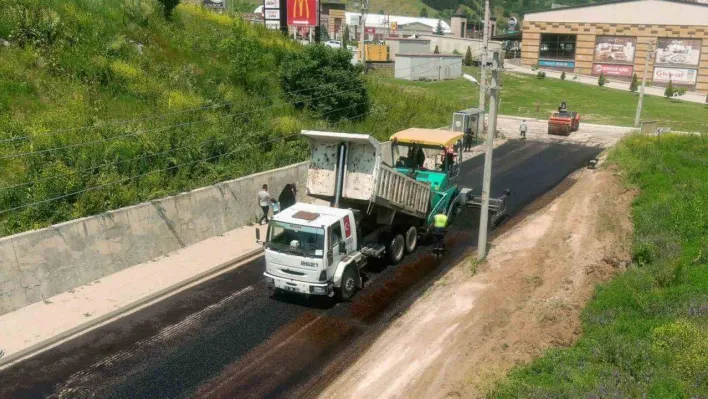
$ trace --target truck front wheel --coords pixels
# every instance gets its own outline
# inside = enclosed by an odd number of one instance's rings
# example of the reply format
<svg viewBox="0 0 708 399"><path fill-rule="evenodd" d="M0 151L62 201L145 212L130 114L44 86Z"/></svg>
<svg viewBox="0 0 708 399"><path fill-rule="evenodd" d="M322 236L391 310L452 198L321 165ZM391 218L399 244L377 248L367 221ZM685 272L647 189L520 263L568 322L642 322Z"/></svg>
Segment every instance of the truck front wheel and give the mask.
<svg viewBox="0 0 708 399"><path fill-rule="evenodd" d="M356 292L358 285L358 277L352 266L346 268L343 274L340 287L335 289L335 291L339 300L345 302L351 299Z"/></svg>
<svg viewBox="0 0 708 399"><path fill-rule="evenodd" d="M415 226L411 226L406 232L405 237L405 252L409 254L415 251L417 246L418 234L417 230Z"/></svg>
<svg viewBox="0 0 708 399"><path fill-rule="evenodd" d="M388 257L392 264L397 264L403 259L404 255L405 240L402 234L394 234L390 239L387 249Z"/></svg>

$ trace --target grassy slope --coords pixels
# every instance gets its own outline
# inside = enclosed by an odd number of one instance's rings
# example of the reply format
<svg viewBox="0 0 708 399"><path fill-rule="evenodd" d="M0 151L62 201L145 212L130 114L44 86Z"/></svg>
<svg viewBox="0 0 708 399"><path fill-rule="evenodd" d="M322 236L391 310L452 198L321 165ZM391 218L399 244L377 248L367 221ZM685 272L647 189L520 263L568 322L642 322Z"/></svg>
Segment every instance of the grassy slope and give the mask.
<svg viewBox="0 0 708 399"><path fill-rule="evenodd" d="M397 86L371 85L372 112L363 122L330 126L315 115L296 110L284 100L272 60L287 51L298 51L301 47L279 36L191 6L179 6L172 23L165 22L152 0L142 0L143 10L124 9L121 2L103 2L91 0L26 0L38 4L27 6L42 10L33 25L46 32L58 27L59 38L51 43L40 42L19 47L15 8L21 0L0 0L0 37L11 40L13 47L0 47L0 175L0 236L125 206L306 159L306 142L296 139L260 144L308 128L369 132L382 139L410 124L434 128L449 122L449 115L460 106L457 101L442 101L433 95L402 96ZM65 198L10 212L3 210L58 197ZM216 109L191 110L216 104L230 104ZM142 55L131 41L144 44ZM121 123L112 122L144 118L148 119ZM17 154L46 151L26 156ZM236 69L235 60L245 67ZM247 41L252 47L239 46ZM71 194L90 189L79 195Z"/></svg>
<svg viewBox="0 0 708 399"><path fill-rule="evenodd" d="M708 137L665 136L660 139L634 136L620 143L610 155L610 161L618 166L630 185L639 188L640 192L632 208L635 225L634 264L625 274L598 288L596 294L583 313L583 336L575 346L567 349L552 349L528 366L514 370L490 397L507 398L532 397L641 397L664 398L708 397Z"/></svg>
<svg viewBox="0 0 708 399"><path fill-rule="evenodd" d="M633 125L637 102L637 94L607 88L595 87L569 81L562 81L554 79L546 79L540 80L530 75L506 73L502 76L501 114L544 118L555 109L562 100L566 101L571 109L580 112L583 121L594 123L629 126ZM704 105L673 100L645 95L642 116L643 120L658 120L660 126L670 126L674 130L708 132L708 107ZM434 92L447 98L461 99L471 107L478 103L479 94L477 86L462 80L441 82L418 82L398 81L402 85L418 88L424 91ZM465 67L465 72L479 78L479 69ZM540 112L536 114L536 101L538 101ZM390 82L390 76L381 78Z"/></svg>

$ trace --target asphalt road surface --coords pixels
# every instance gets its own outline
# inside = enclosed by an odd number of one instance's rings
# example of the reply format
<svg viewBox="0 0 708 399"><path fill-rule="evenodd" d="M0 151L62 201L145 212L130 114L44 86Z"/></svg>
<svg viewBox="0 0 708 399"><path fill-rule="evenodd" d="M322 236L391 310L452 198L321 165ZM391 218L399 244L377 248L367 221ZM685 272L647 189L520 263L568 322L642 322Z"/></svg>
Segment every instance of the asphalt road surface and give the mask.
<svg viewBox="0 0 708 399"><path fill-rule="evenodd" d="M144 398L205 397L214 398L311 397L317 395L332 377L356 358L380 332L444 271L467 256L476 243L478 216L473 210L464 210L454 221L447 238L448 253L441 260L430 256L430 247L421 247L397 266L376 266L367 271L365 287L351 302L339 304L328 298L289 296L274 297L263 282L264 261L262 257L222 275L63 344L0 372L0 398ZM507 187L513 191L507 207L511 216L552 188L574 170L584 166L602 150L570 144L510 141L494 151L492 196L500 196ZM459 185L480 189L482 177L483 155L464 162Z"/></svg>

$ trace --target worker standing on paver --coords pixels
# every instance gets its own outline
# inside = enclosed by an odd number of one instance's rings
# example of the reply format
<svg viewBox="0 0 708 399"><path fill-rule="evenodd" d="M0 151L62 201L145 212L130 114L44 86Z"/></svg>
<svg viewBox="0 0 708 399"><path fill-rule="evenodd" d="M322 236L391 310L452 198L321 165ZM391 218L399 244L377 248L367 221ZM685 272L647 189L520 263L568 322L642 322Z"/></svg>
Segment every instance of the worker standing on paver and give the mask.
<svg viewBox="0 0 708 399"><path fill-rule="evenodd" d="M444 240L448 219L446 213L440 212L434 216L434 226L433 235L435 239L435 249L434 253L439 256L442 256L444 249Z"/></svg>
<svg viewBox="0 0 708 399"><path fill-rule="evenodd" d="M264 184L261 191L257 195L258 202L263 212L263 215L259 222L262 226L264 219L266 224L269 222L268 215L269 210L271 201L271 197L268 191L268 185Z"/></svg>
<svg viewBox="0 0 708 399"><path fill-rule="evenodd" d="M522 121L519 127L521 140L522 139L526 139L527 127L525 120L522 120Z"/></svg>

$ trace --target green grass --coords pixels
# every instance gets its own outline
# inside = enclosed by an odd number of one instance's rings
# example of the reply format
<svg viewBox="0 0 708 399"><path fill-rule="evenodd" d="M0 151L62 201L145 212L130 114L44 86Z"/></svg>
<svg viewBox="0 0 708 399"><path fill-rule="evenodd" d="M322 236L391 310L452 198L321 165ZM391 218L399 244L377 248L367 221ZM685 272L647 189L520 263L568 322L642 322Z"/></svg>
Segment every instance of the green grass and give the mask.
<svg viewBox="0 0 708 399"><path fill-rule="evenodd" d="M391 84L367 83L372 108L364 120L333 125L320 116L291 106L280 85L279 62L289 53L303 51L304 47L274 32L250 25L228 15L219 15L187 4L177 8L172 22L165 21L155 0L0 0L0 37L9 40L13 46L0 48L0 236L37 228L130 205L307 159L307 142L295 136L302 129L314 129L365 132L382 139L408 126L437 127L449 123L451 113L460 107L458 100L439 98L434 92L405 96L402 87Z"/></svg>
<svg viewBox="0 0 708 399"><path fill-rule="evenodd" d="M591 123L629 126L633 126L638 98L637 94L612 89L586 85L574 82L547 78L539 79L534 76L511 73L502 73L501 114L545 118L556 109L562 100L566 101L570 109L580 112L582 121ZM659 126L669 127L677 131L689 131L708 132L708 106L699 104L666 99L662 97L644 96L642 120L659 120ZM453 81L435 82L415 82L396 80L403 86L436 93L447 98L462 100L471 107L478 105L479 94L477 86L462 79ZM465 67L464 72L479 78L479 69ZM380 78L389 81L393 80L388 72L378 72ZM535 112L537 101L539 105L539 113Z"/></svg>
<svg viewBox="0 0 708 399"><path fill-rule="evenodd" d="M495 398L559 398L604 397L696 398L708 396L708 136L672 136L657 138L634 136L624 139L610 154L609 161L619 166L628 183L640 189L632 209L635 231L632 266L626 273L599 287L582 315L583 335L573 347L566 349L552 349L529 365L515 369L489 396Z"/></svg>

